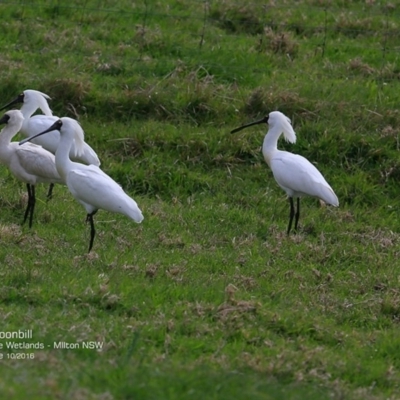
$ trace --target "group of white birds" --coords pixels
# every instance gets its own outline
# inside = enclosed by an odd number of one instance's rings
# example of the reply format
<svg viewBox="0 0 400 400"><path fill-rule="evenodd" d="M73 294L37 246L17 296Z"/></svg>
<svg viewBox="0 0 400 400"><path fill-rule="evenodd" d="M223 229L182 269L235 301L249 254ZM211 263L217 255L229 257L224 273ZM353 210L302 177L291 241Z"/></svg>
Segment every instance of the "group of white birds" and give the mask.
<svg viewBox="0 0 400 400"><path fill-rule="evenodd" d="M26 90L15 99L1 108L2 110L18 103L22 103L21 109L7 111L0 119L0 124L7 124L0 132L0 162L7 166L13 175L27 185L28 195L28 202L24 217L24 223L29 218L29 227L32 226L33 215L35 204L35 184L40 183L50 183L48 198L52 196L52 185L57 184L65 184L77 201L83 205L87 213L87 219L91 227L89 253L92 248L95 235L93 216L100 209L123 214L139 223L143 220L143 215L136 202L124 192L121 186L99 168L100 162L96 153L84 140L84 133L82 128L76 120L68 117L59 118L53 115L47 102L50 96L35 90ZM18 143L10 141L19 131L27 138ZM37 109L41 109L44 115L33 115Z"/></svg>
<svg viewBox="0 0 400 400"><path fill-rule="evenodd" d="M124 192L121 186L99 168L100 162L96 153L84 140L84 131L77 121L68 117L60 118L53 116L47 101L50 96L35 90L25 90L18 97L1 108L2 110L18 103L22 103L21 109L8 111L0 119L0 124L7 124L0 132L0 162L7 166L13 175L27 185L28 201L24 217L24 223L29 218L29 228L32 224L35 202L35 184L40 183L50 183L48 198L52 196L53 184L65 184L78 202L82 204L87 213L87 220L91 227L89 253L92 248L95 235L93 215L100 209L123 214L138 223L142 222L143 215L136 202ZM279 111L274 111L262 119L242 126L230 132L234 133L250 126L265 123L269 125L269 129L265 137L262 149L265 160L271 169L278 184L287 193L290 204L289 224L287 234L291 231L293 219L295 219L294 230L297 230L300 213L300 197L307 195L318 198L328 204L338 206L339 202L335 193L315 166L302 156L277 149L277 142L282 133L287 141L295 144L296 136L289 118ZM20 132L27 137L20 142L11 142L12 138ZM39 108L44 115L33 115ZM293 198L297 198L297 210L294 206Z"/></svg>

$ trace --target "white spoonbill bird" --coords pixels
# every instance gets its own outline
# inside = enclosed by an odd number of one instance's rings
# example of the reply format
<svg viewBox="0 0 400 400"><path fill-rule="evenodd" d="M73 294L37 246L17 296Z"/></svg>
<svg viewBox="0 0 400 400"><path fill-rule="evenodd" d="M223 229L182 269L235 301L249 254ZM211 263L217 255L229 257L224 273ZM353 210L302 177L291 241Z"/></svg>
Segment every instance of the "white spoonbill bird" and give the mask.
<svg viewBox="0 0 400 400"><path fill-rule="evenodd" d="M47 101L51 97L39 91L29 89L24 91L13 100L7 104L0 108L2 110L15 104L22 103L21 111L24 117L24 120L21 129L21 133L26 137L31 137L43 131L59 119L59 117L53 116ZM94 150L85 142L78 152L74 142L71 144L70 157L72 160L86 164L100 165L100 161ZM60 135L58 131L53 131L52 133L34 140L32 142L41 146L55 155L60 139ZM45 115L32 115L39 107Z"/></svg>
<svg viewBox="0 0 400 400"><path fill-rule="evenodd" d="M26 184L28 193L28 202L23 222L25 222L29 214L29 227L32 227L32 222L35 204L35 185L38 183L64 183L57 171L55 163L55 156L40 146L31 143L27 146L20 147L17 142L11 142L11 140L19 131L23 123L24 118L22 114L19 110L10 110L4 114L0 120L0 124L7 124L0 132L0 162L7 166L14 176Z"/></svg>
<svg viewBox="0 0 400 400"><path fill-rule="evenodd" d="M53 115L47 101L50 97L46 94L36 90L27 89L10 102L1 108L0 111L14 104L22 103L21 111L24 117L24 120L20 132L26 137L30 137L39 133L46 129L52 124L60 118ZM87 164L100 165L100 161L94 150L85 142L82 150L78 153L74 143L71 147L70 156L72 160ZM55 155L60 139L60 135L58 131L55 131L50 134L32 141ZM51 199L54 184L50 184L47 198ZM32 115L39 108L45 115Z"/></svg>
<svg viewBox="0 0 400 400"><path fill-rule="evenodd" d="M60 132L60 142L55 155L55 159L57 170L67 185L69 190L76 200L83 205L87 213L86 221L89 221L91 226L91 234L89 246L89 253L92 248L95 235L93 216L99 209L123 214L138 223L142 222L143 216L136 202L125 193L119 184L118 184L98 167L94 165L85 165L71 161L69 157L71 147L74 141L78 151L84 144L84 134L82 129L77 121L67 117L63 117L57 121L47 129L40 133L32 137L23 140L19 143L22 144L39 136L56 130Z"/></svg>
<svg viewBox="0 0 400 400"><path fill-rule="evenodd" d="M290 119L282 113L278 111L274 111L262 119L242 126L231 131L232 134L250 126L265 123L269 125L269 129L264 139L262 150L264 158L266 162L272 170L274 177L279 186L285 191L288 196L290 204L290 208L289 223L287 233L288 235L291 229L294 216L295 216L295 222L294 229L297 230L300 213L300 197L307 195L321 199L326 203L338 207L339 203L337 196L316 167L305 158L299 155L277 149L277 143L280 136L283 133L286 140L291 143L296 143L296 135L292 127ZM294 207L293 198L297 198L297 208L296 213Z"/></svg>

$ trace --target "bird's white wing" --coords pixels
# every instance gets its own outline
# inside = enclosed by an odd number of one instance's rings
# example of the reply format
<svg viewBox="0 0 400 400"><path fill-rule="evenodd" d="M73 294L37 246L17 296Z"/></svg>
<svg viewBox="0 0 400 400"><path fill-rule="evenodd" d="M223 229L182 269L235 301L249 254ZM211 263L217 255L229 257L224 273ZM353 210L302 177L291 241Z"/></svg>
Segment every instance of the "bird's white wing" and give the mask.
<svg viewBox="0 0 400 400"><path fill-rule="evenodd" d="M60 118L58 116L36 115L26 120L21 130L21 132L27 137L29 137L44 131L50 127L55 122ZM82 153L78 154L77 148L74 141L70 153L71 160L88 164L92 164L98 166L100 165L100 161L95 151L85 142L83 144ZM58 147L60 139L60 135L59 131L55 130L32 140L32 143L39 145L54 154Z"/></svg>
<svg viewBox="0 0 400 400"><path fill-rule="evenodd" d="M79 162L82 162L88 165L91 165L100 166L100 161L95 151L85 142L83 146L83 152L80 156L76 154L76 149L74 148L71 149L70 156L71 160Z"/></svg>
<svg viewBox="0 0 400 400"><path fill-rule="evenodd" d="M26 137L32 136L44 131L49 128L52 124L58 120L58 118L54 116L36 115L24 121L21 131ZM47 133L32 140L32 143L41 146L55 155L60 139L60 133L56 130L51 132Z"/></svg>
<svg viewBox="0 0 400 400"><path fill-rule="evenodd" d="M26 120L25 127L23 127L23 132L28 138L28 136L32 136L45 130L49 128L52 124L58 120L58 117L54 116L38 115L36 115ZM56 131L54 132L58 133L58 137L59 137L59 133L60 132Z"/></svg>
<svg viewBox="0 0 400 400"><path fill-rule="evenodd" d="M271 159L271 168L278 184L286 191L289 196L297 196L306 195L316 197L321 199L327 203L338 206L338 199L330 186L322 175L314 165L310 163L307 159L299 155L293 154L288 152L280 151Z"/></svg>
<svg viewBox="0 0 400 400"><path fill-rule="evenodd" d="M112 212L124 214L138 222L144 219L135 201L128 196L123 190L119 184L97 167L93 165L85 166L78 166L70 171L67 176L67 185L73 196L84 205L88 213L98 209L102 209Z"/></svg>
<svg viewBox="0 0 400 400"><path fill-rule="evenodd" d="M37 176L39 182L44 182L63 183L57 171L55 164L55 156L41 147L28 142L21 146L16 143L12 143L16 150L14 154L17 159L19 165L29 174Z"/></svg>

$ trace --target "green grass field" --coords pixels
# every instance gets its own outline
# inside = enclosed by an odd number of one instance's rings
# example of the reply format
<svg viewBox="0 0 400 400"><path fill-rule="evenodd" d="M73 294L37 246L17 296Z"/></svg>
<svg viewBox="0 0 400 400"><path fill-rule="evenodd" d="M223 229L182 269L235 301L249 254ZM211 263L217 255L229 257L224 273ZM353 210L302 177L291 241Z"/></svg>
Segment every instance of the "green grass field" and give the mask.
<svg viewBox="0 0 400 400"><path fill-rule="evenodd" d="M0 333L32 329L33 339L0 339L0 397L7 399L150 399L309 399L400 399L400 360L399 187L400 79L399 58L400 8L393 2L304 0L263 3L234 0L215 2L170 0L158 1L39 0L1 3L0 107L26 89L41 90L52 97L50 105L55 115L78 118L89 142L102 160L102 169L120 184L138 203L146 219L139 225L121 215L100 211L95 217L97 233L92 253L87 254L90 233L84 209L63 186L55 186L54 198L46 204L47 186L38 186L33 228L21 224L27 200L25 185L17 181L5 167L0 168L1 193L0 244ZM292 145L280 140L279 148L301 154L315 164L339 196L340 208L322 207L317 199L303 199L299 233L286 236L289 203L264 161L260 149L267 126L257 126L231 136L230 130L278 109L291 118L298 142ZM9 343L36 343L39 349L10 349ZM58 341L80 345L77 349L53 348ZM101 350L82 348L87 341L104 343Z"/></svg>

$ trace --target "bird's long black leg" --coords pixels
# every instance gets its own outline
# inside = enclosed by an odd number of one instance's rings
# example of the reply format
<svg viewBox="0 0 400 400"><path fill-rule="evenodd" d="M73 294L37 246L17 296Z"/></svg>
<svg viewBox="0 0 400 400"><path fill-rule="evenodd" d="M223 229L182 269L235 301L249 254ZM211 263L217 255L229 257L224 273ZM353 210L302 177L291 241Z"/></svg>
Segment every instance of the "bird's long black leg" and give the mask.
<svg viewBox="0 0 400 400"><path fill-rule="evenodd" d="M295 216L295 226L294 228L296 232L298 228L298 223L300 215L300 197L298 197L297 200L297 210Z"/></svg>
<svg viewBox="0 0 400 400"><path fill-rule="evenodd" d="M48 202L51 198L52 200L52 194L54 186L54 184L52 183L50 183L49 188L47 195L47 200Z"/></svg>
<svg viewBox="0 0 400 400"><path fill-rule="evenodd" d="M30 205L31 193L30 184L26 184L28 196L28 197L27 207L24 215L23 225L26 221L27 217L28 216L31 204Z"/></svg>
<svg viewBox="0 0 400 400"><path fill-rule="evenodd" d="M89 248L88 252L90 252L92 248L96 231L95 230L93 218L94 214L95 215L97 211L96 209L95 211L89 214L87 214L86 221L87 223L88 221L90 222L91 230L91 234Z"/></svg>
<svg viewBox="0 0 400 400"><path fill-rule="evenodd" d="M28 200L28 202L24 217L23 223L25 223L28 216L29 214L29 228L31 228L32 227L33 215L35 204L35 186L33 185L27 184Z"/></svg>
<svg viewBox="0 0 400 400"><path fill-rule="evenodd" d="M31 187L31 207L29 221L29 228L33 227L32 226L33 220L33 216L35 205L35 200L36 202L35 195L35 187L33 184Z"/></svg>
<svg viewBox="0 0 400 400"><path fill-rule="evenodd" d="M292 197L289 197L290 207L289 223L287 233L289 235L291 229L292 223L294 216L295 212L294 208L293 199Z"/></svg>

